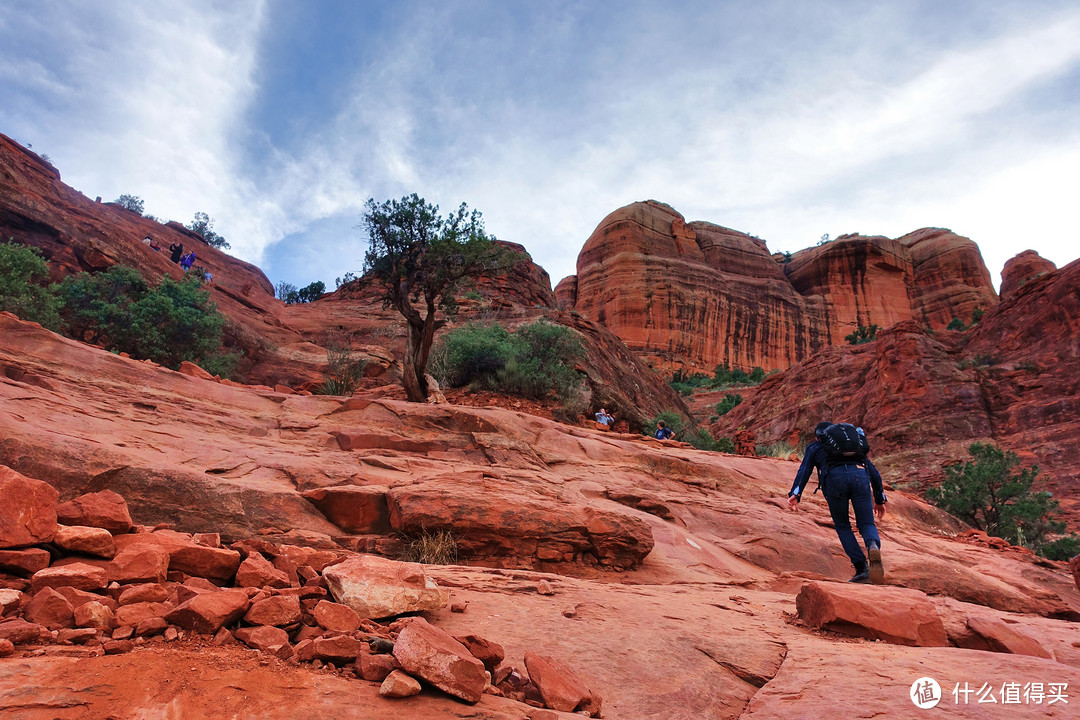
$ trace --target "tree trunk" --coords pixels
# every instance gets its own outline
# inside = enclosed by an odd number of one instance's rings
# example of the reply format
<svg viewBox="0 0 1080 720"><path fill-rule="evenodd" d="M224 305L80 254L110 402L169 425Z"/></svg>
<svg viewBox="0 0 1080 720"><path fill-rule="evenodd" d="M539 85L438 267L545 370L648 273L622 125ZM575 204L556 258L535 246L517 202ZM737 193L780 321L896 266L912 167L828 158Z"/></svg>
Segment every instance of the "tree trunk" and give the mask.
<svg viewBox="0 0 1080 720"><path fill-rule="evenodd" d="M428 388L424 376L427 353L422 351L425 334L424 330L427 323L416 324L410 321L407 325L408 331L406 348L403 360L402 381L409 402L426 402L428 394ZM423 362L419 362L422 358Z"/></svg>

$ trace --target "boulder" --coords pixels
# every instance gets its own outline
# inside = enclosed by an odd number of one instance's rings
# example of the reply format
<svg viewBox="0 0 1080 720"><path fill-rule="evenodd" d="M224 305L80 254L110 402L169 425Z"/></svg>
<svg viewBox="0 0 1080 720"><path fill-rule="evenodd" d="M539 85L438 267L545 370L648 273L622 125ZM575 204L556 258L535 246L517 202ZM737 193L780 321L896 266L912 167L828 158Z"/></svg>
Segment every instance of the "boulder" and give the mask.
<svg viewBox="0 0 1080 720"><path fill-rule="evenodd" d="M0 550L0 572L13 574L24 577L29 576L49 566L51 560L51 556L48 551L40 548L27 548L14 550Z"/></svg>
<svg viewBox="0 0 1080 720"><path fill-rule="evenodd" d="M312 640L311 653L314 658L324 661L340 664L351 662L356 659L362 650L360 642L346 634L332 637L319 637Z"/></svg>
<svg viewBox="0 0 1080 720"><path fill-rule="evenodd" d="M384 618L408 612L435 611L445 606L450 594L427 577L421 565L395 561L371 555L356 555L341 563L325 568L323 574L331 594L337 602L352 608L361 618L370 619Z"/></svg>
<svg viewBox="0 0 1080 720"><path fill-rule="evenodd" d="M141 602L120 607L115 613L115 618L118 625L135 627L145 620L152 618L161 618L174 610L173 605L166 603Z"/></svg>
<svg viewBox="0 0 1080 720"><path fill-rule="evenodd" d="M134 636L139 637L149 637L164 633L169 626L163 617L156 616L146 618L140 621L134 628Z"/></svg>
<svg viewBox="0 0 1080 720"><path fill-rule="evenodd" d="M901 645L928 647L943 647L949 644L943 622L934 605L923 592L902 588L849 584L811 582L803 585L795 601L799 616L809 627L822 628L853 636L880 640Z"/></svg>
<svg viewBox="0 0 1080 720"><path fill-rule="evenodd" d="M474 634L463 636L458 636L454 638L467 648L472 655L482 662L487 670L492 673L505 657L505 651L501 645Z"/></svg>
<svg viewBox="0 0 1080 720"><path fill-rule="evenodd" d="M59 525L52 542L55 546L69 553L80 553L110 559L115 556L116 550L112 534L107 530L95 527Z"/></svg>
<svg viewBox="0 0 1080 720"><path fill-rule="evenodd" d="M1054 263L1041 257L1036 250L1024 250L1006 262L1001 273L1000 297L1003 301L1012 295L1023 286L1042 275L1053 272L1057 269Z"/></svg>
<svg viewBox="0 0 1080 720"><path fill-rule="evenodd" d="M0 657L8 657L15 653L15 646L9 639L0 639Z"/></svg>
<svg viewBox="0 0 1080 720"><path fill-rule="evenodd" d="M267 587L282 588L290 586L289 578L286 573L276 568L261 554L257 552L251 552L240 564L236 571L235 584L241 587Z"/></svg>
<svg viewBox="0 0 1080 720"><path fill-rule="evenodd" d="M983 640L991 651L1045 658L1054 659L1053 655L1036 640L1020 630L994 617L979 615L968 616L967 627Z"/></svg>
<svg viewBox="0 0 1080 720"><path fill-rule="evenodd" d="M107 606L99 602L86 602L74 608L73 614L75 626L82 628L93 628L105 631L110 630L116 626L115 613Z"/></svg>
<svg viewBox="0 0 1080 720"><path fill-rule="evenodd" d="M373 682L382 682L395 668L395 661L390 655L362 653L356 657L356 672L362 679Z"/></svg>
<svg viewBox="0 0 1080 720"><path fill-rule="evenodd" d="M114 612L119 608L119 605L112 597L95 592L89 592L68 586L60 586L55 589L65 597L74 609L83 604L90 602L98 602L104 605Z"/></svg>
<svg viewBox="0 0 1080 720"><path fill-rule="evenodd" d="M63 628L70 628L74 626L74 613L71 605L62 595L52 588L46 587L36 593L22 610L23 616L27 621L41 625L52 630Z"/></svg>
<svg viewBox="0 0 1080 720"><path fill-rule="evenodd" d="M170 559L168 551L155 545L133 545L119 551L106 568L106 572L109 582L117 582L121 584L134 583L163 583L167 577Z"/></svg>
<svg viewBox="0 0 1080 720"><path fill-rule="evenodd" d="M117 599L120 606L143 602L154 602L159 603L166 602L172 593L163 585L159 583L142 583L124 588Z"/></svg>
<svg viewBox="0 0 1080 720"><path fill-rule="evenodd" d="M257 626L253 627L241 627L234 631L235 638L252 648L266 652L273 652L278 648L289 643L289 636L282 628L267 626Z"/></svg>
<svg viewBox="0 0 1080 720"><path fill-rule="evenodd" d="M563 664L551 658L526 651L524 659L530 678L539 691L546 707L563 712L581 712L591 717L599 717L602 706L602 698L593 692L571 671Z"/></svg>
<svg viewBox="0 0 1080 720"><path fill-rule="evenodd" d="M188 630L208 635L216 633L222 626L231 624L242 618L249 606L249 599L246 591L239 589L230 589L213 592L207 592L197 595L170 612L165 617L169 623Z"/></svg>
<svg viewBox="0 0 1080 720"><path fill-rule="evenodd" d="M66 586L87 591L101 590L107 586L107 575L105 569L89 564L76 562L71 564L46 568L34 574L31 578L31 585L34 593L45 587L55 587Z"/></svg>
<svg viewBox="0 0 1080 720"><path fill-rule="evenodd" d="M14 611L18 609L22 603L22 598L23 594L17 590L6 588L0 588L0 616L7 615L10 611Z"/></svg>
<svg viewBox="0 0 1080 720"><path fill-rule="evenodd" d="M318 625L329 631L347 633L355 631L360 627L361 621L359 614L348 606L321 599L316 605L312 614Z"/></svg>
<svg viewBox="0 0 1080 720"><path fill-rule="evenodd" d="M0 497L3 501L0 505L0 549L16 548L51 541L57 529L57 507L58 493L51 485L25 476L5 466L0 465Z"/></svg>
<svg viewBox="0 0 1080 720"><path fill-rule="evenodd" d="M150 533L141 533L118 536L116 541L119 552L132 547L144 546L155 546L169 552L169 570L181 572L187 575L201 577L220 582L229 582L234 577L241 562L240 553L229 549L207 547L195 543L189 535L168 530L161 530Z"/></svg>
<svg viewBox="0 0 1080 720"><path fill-rule="evenodd" d="M299 597L280 595L253 602L243 619L247 623L253 625L274 626L281 627L300 622L302 617Z"/></svg>
<svg viewBox="0 0 1080 720"><path fill-rule="evenodd" d="M0 640L8 640L16 645L36 642L43 637L48 636L49 632L44 626L29 622L21 618L11 618L0 621Z"/></svg>
<svg viewBox="0 0 1080 720"><path fill-rule="evenodd" d="M113 534L128 533L133 526L127 504L122 496L110 490L81 495L69 501L60 504L57 509L58 521L67 525L78 526L86 526L104 529Z"/></svg>
<svg viewBox="0 0 1080 720"><path fill-rule="evenodd" d="M421 687L418 681L400 670L394 670L388 674L382 682L379 690L379 694L384 697L393 698L401 698L413 696L419 694Z"/></svg>
<svg viewBox="0 0 1080 720"><path fill-rule="evenodd" d="M427 682L444 691L469 703L475 703L480 700L488 681L484 666L465 647L446 632L419 617L411 618L399 634L394 644L393 655L404 671Z"/></svg>

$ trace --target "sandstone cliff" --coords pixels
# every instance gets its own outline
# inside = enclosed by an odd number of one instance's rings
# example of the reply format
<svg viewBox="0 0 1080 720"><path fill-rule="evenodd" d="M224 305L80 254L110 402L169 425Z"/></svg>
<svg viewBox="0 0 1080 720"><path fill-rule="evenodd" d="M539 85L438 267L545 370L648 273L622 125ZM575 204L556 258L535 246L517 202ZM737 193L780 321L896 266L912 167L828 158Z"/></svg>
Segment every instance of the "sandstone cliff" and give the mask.
<svg viewBox="0 0 1080 720"><path fill-rule="evenodd" d="M946 230L924 229L898 239L850 235L794 254L789 263L777 262L760 239L706 222L687 223L674 209L655 200L621 207L602 221L579 253L577 275L561 280L555 292L559 306L574 309L607 327L664 373L683 366L708 373L721 362L747 371L754 366L779 370L806 358L823 347L839 343L859 325L887 327L908 320L942 330L955 316L967 322L974 310L992 307L998 300L976 245Z"/></svg>

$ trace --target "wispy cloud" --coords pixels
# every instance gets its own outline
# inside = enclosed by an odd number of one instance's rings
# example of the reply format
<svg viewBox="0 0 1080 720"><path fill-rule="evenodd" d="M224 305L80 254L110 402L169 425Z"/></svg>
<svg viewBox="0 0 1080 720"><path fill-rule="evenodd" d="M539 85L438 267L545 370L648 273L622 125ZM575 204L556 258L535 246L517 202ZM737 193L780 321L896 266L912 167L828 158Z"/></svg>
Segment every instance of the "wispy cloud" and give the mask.
<svg viewBox="0 0 1080 720"><path fill-rule="evenodd" d="M1080 137L1073 120L1080 107L1080 12L1066 2L892 3L744 3L621 4L617 11L586 3L403 3L320 6L250 0L245 3L40 3L0 20L0 41L19 41L0 60L0 90L19 99L0 108L0 122L53 157L69 182L90 194L140 193L153 213L186 221L195 210L209 211L241 257L273 260L271 274L300 284L358 267L363 242L355 229L365 200L418 192L449 209L463 200L483 211L490 231L524 245L555 279L572 272L582 242L607 213L633 200L655 198L670 203L690 218L713 221L760 235L775 249L805 248L825 232L904 233L925 225L945 225L978 241L993 271L1018 250L1018 228L1040 227L1031 244L1059 263L1075 258L1075 219L1058 190L1075 180ZM281 43L298 33L310 44L343 41L332 66L304 64ZM323 106L294 108L268 102L267 94L290 83L320 83ZM289 249L309 245L287 269L269 249L284 238ZM296 17L305 11L346 28L309 26ZM1055 83L1071 83L1072 92L1039 93Z"/></svg>

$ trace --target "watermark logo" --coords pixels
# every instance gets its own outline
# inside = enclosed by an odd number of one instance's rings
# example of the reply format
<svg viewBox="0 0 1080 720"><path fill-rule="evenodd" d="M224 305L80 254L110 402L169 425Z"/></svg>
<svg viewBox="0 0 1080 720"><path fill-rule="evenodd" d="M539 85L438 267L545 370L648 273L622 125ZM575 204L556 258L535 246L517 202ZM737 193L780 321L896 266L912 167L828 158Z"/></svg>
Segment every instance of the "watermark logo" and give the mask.
<svg viewBox="0 0 1080 720"><path fill-rule="evenodd" d="M916 680L912 685L910 691L910 697L914 705L921 709L929 709L935 707L940 702L942 695L940 686L935 679L928 677L923 677Z"/></svg>

